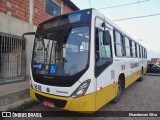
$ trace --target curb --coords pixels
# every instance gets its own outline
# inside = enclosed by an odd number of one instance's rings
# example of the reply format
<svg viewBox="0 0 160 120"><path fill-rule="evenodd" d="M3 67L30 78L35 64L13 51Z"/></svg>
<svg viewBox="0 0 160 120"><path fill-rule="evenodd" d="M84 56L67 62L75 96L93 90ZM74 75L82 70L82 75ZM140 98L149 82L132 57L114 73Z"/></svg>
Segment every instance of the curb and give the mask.
<svg viewBox="0 0 160 120"><path fill-rule="evenodd" d="M10 104L0 108L0 111L21 111L34 106L39 104L40 103L30 98L27 99L23 100Z"/></svg>
<svg viewBox="0 0 160 120"><path fill-rule="evenodd" d="M152 73L147 73L144 75L155 76L160 76L160 74Z"/></svg>
<svg viewBox="0 0 160 120"><path fill-rule="evenodd" d="M6 94L0 95L0 108L4 107L4 106L16 103L16 102L30 98L29 91L29 89L23 89L25 90L21 90L12 92Z"/></svg>

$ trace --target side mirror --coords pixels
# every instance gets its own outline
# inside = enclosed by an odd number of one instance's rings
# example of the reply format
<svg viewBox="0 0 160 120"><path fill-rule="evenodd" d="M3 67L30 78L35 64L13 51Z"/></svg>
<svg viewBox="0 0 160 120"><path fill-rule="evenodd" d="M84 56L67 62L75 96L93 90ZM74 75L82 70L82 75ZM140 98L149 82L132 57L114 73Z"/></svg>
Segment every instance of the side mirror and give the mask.
<svg viewBox="0 0 160 120"><path fill-rule="evenodd" d="M24 33L22 36L22 39L24 39L24 36L27 35L35 35L35 32L26 32L28 33Z"/></svg>
<svg viewBox="0 0 160 120"><path fill-rule="evenodd" d="M28 33L24 33L22 36L22 47L24 51L25 49L26 41L24 37L26 35L35 35L35 32L26 32Z"/></svg>
<svg viewBox="0 0 160 120"><path fill-rule="evenodd" d="M111 41L111 36L108 30L105 30L103 34L103 45L109 45Z"/></svg>

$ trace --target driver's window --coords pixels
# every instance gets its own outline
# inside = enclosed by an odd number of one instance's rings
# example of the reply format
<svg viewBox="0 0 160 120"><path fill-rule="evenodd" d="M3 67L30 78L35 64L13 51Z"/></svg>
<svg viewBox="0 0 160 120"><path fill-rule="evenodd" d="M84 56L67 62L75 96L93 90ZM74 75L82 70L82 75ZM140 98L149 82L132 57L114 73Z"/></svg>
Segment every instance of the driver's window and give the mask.
<svg viewBox="0 0 160 120"><path fill-rule="evenodd" d="M96 28L96 36L95 40L96 40L95 44L96 54L96 59L104 59L112 57L111 56L111 45L110 44L108 45L104 45L103 42L104 37L103 39L103 33L104 31L98 28Z"/></svg>
<svg viewBox="0 0 160 120"><path fill-rule="evenodd" d="M113 32L111 28L111 26L106 23L106 26L104 26L101 24L105 22L102 19L98 18L96 18L95 31L95 77L97 77L110 65L113 61L112 55L111 42L109 45L105 45L103 44L104 38L104 30L110 30L108 31Z"/></svg>
<svg viewBox="0 0 160 120"><path fill-rule="evenodd" d="M103 31L99 29L98 32L98 38L100 45L100 58L103 58L101 59L106 58L106 54L105 47L103 44Z"/></svg>
<svg viewBox="0 0 160 120"><path fill-rule="evenodd" d="M43 63L44 61L44 48L41 40L40 42L37 37L35 41L37 45L34 47L36 47L34 57L34 62L37 63Z"/></svg>

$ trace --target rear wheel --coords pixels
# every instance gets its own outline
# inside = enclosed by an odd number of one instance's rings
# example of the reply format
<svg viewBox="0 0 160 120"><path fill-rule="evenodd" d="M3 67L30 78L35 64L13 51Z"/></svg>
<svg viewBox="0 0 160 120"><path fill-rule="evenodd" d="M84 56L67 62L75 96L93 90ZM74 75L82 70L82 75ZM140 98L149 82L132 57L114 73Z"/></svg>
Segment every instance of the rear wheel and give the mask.
<svg viewBox="0 0 160 120"><path fill-rule="evenodd" d="M118 82L117 95L117 96L110 102L115 103L119 102L122 94L122 82L120 78L119 78Z"/></svg>
<svg viewBox="0 0 160 120"><path fill-rule="evenodd" d="M141 71L141 75L139 79L137 80L140 82L144 81L143 80L143 68Z"/></svg>

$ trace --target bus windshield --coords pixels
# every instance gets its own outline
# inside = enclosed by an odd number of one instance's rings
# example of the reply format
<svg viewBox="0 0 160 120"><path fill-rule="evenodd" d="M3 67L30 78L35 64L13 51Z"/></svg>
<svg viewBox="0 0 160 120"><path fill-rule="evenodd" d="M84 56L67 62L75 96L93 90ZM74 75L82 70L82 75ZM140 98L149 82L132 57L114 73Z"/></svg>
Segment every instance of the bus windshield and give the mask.
<svg viewBox="0 0 160 120"><path fill-rule="evenodd" d="M73 75L83 70L87 67L88 62L89 46L89 26L85 26L75 27L67 26L67 28L63 28L58 30L51 30L47 32L39 34L36 35L34 45L32 63L32 67L33 71L37 74L50 75L64 76L69 75Z"/></svg>

